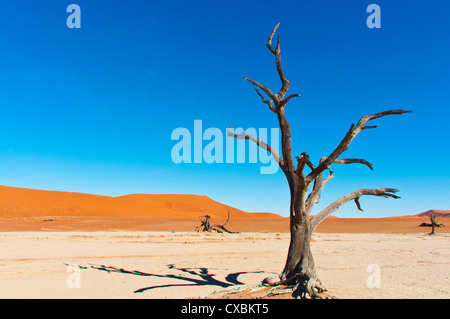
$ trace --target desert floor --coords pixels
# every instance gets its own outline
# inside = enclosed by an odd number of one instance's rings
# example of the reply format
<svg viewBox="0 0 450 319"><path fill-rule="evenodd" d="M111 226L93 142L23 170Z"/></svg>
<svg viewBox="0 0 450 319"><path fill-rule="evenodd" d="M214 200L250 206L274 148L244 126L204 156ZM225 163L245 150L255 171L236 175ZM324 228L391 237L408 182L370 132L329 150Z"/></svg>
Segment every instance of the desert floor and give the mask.
<svg viewBox="0 0 450 319"><path fill-rule="evenodd" d="M285 232L228 234L160 231L95 231L87 232L65 231L28 231L24 232L0 232L0 298L195 298L209 296L215 292L235 288L240 285L256 286L266 277L280 272L284 266L290 235ZM435 236L427 236L424 229L422 233L404 234L354 233L318 233L313 235L312 248L319 277L328 288L330 294L339 298L450 298L450 233L441 233ZM380 288L370 286L376 275L375 269L379 269Z"/></svg>

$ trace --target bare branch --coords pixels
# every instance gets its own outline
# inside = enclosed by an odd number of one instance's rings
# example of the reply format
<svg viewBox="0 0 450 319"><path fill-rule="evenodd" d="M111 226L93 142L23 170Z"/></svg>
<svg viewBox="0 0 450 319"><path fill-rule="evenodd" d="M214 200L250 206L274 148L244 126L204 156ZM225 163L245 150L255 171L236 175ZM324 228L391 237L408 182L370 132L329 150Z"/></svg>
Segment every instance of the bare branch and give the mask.
<svg viewBox="0 0 450 319"><path fill-rule="evenodd" d="M252 141L256 143L258 146L271 153L275 160L282 169L284 168L284 162L283 160L276 150L272 148L272 147L256 137L245 133L245 132L239 134L237 133L233 133L230 126L227 132L227 135L239 139L247 139Z"/></svg>
<svg viewBox="0 0 450 319"><path fill-rule="evenodd" d="M230 212L228 212L228 217L226 221L222 226L225 226L228 222L230 218Z"/></svg>
<svg viewBox="0 0 450 319"><path fill-rule="evenodd" d="M358 209L362 208L359 204L359 198L364 195L381 196L386 198L389 197L396 199L401 198L393 193L398 193L398 189L386 188L379 188L377 189L361 189L348 194L340 198L332 203L324 209L318 214L313 217L311 221L311 233L317 227L319 223L323 221L324 219L337 210L343 205L349 201L354 200L357 205Z"/></svg>
<svg viewBox="0 0 450 319"><path fill-rule="evenodd" d="M334 177L334 172L330 171L329 170L329 175L327 178L323 179L323 173L319 174L314 181L313 189L309 195L306 201L306 212L308 216L309 216L311 212L314 205L320 202L321 193L326 184Z"/></svg>
<svg viewBox="0 0 450 319"><path fill-rule="evenodd" d="M271 45L272 43L272 39L277 29L280 24L279 22L274 28L272 32L269 37L268 41L266 45L270 51L274 54L276 54L276 51L272 49Z"/></svg>
<svg viewBox="0 0 450 319"><path fill-rule="evenodd" d="M277 45L275 49L272 48L272 40L280 23L278 23L274 28L271 33L269 37L268 41L266 45L270 51L270 52L274 54L276 58L276 65L279 76L282 83L282 87L274 100L279 103L281 103L279 107L283 107L286 105L287 101L283 103L283 99L289 88L291 82L287 79L282 68L281 61L280 38L279 36L277 39Z"/></svg>
<svg viewBox="0 0 450 319"><path fill-rule="evenodd" d="M291 98L301 96L298 94L291 94L288 98L284 99L290 85L290 81L286 77L282 68L281 63L280 38L278 37L277 41L277 45L275 49L272 48L272 40L280 23L278 23L273 29L269 37L266 45L270 52L275 55L276 59L276 65L279 76L282 83L282 87L279 92L275 94L269 89L263 85L251 79L244 77L243 78L259 88L267 94L271 100L273 100L275 104L275 108L283 108ZM267 104L264 100L262 101Z"/></svg>
<svg viewBox="0 0 450 319"><path fill-rule="evenodd" d="M260 93L258 89L255 89L255 90L262 100L262 102L268 105L270 110L275 113L277 113L277 111L275 107L273 105L273 100L266 100L262 94Z"/></svg>
<svg viewBox="0 0 450 319"><path fill-rule="evenodd" d="M323 179L323 184L321 185L325 186L327 182L333 178L334 177L334 173L333 171L329 171L329 175L324 181Z"/></svg>
<svg viewBox="0 0 450 319"><path fill-rule="evenodd" d="M249 78L243 77L242 78L248 81L262 90L268 95L270 99L275 100L276 96L274 95L272 91L263 85Z"/></svg>
<svg viewBox="0 0 450 319"><path fill-rule="evenodd" d="M303 152L300 157L296 157L298 162L297 166L296 173L299 178L303 180L304 178L303 170L309 161L309 155L305 152Z"/></svg>
<svg viewBox="0 0 450 319"><path fill-rule="evenodd" d="M320 202L320 196L323 189L326 184L334 177L334 173L331 171L329 171L329 176L325 179L323 179L323 172L318 175L314 180L313 190L311 192L308 196L305 203L306 213L309 216L311 212L314 205ZM312 163L308 161L307 165L309 166L312 171L316 168ZM327 157L322 157L319 163L319 164L324 161Z"/></svg>
<svg viewBox="0 0 450 319"><path fill-rule="evenodd" d="M357 127L361 127L362 129L367 128L374 128L378 126L364 126L367 122L375 119L389 115L399 115L407 113L411 113L413 111L397 110L390 110L386 111L378 113L371 115L365 116L361 118L357 125Z"/></svg>
<svg viewBox="0 0 450 319"><path fill-rule="evenodd" d="M275 49L272 48L272 40L280 23L278 23L272 31L266 45L272 54L274 54L276 58L276 65L282 84L281 90L276 95L268 88L260 83L248 78L242 77L247 81L254 85L261 90L266 93L270 100L266 100L258 90L257 92L263 102L269 105L269 109L277 114L281 132L282 148L282 153L283 157L282 159L278 156L277 160L286 176L290 187L293 187L297 183L295 173L295 166L292 153L291 136L291 129L284 112L284 107L292 98L300 96L299 94L291 94L285 100L284 98L289 88L290 82L285 76L281 64L280 43L280 39L278 36L277 45Z"/></svg>
<svg viewBox="0 0 450 319"><path fill-rule="evenodd" d="M306 163L311 170L315 169L316 167L309 159Z"/></svg>
<svg viewBox="0 0 450 319"><path fill-rule="evenodd" d="M341 154L345 151L356 136L363 130L369 128L374 128L374 126L365 126L366 123L374 119L389 115L399 115L410 112L412 111L396 110L387 111L367 116L362 117L358 122L356 126L352 124L349 130L346 134L344 138L340 143L336 149L314 170L306 177L308 183L312 182L316 176L326 169L328 169L332 163L334 163Z"/></svg>
<svg viewBox="0 0 450 319"><path fill-rule="evenodd" d="M279 107L282 107L286 105L289 101L291 99L295 97L299 97L302 95L298 94L291 94L281 102Z"/></svg>
<svg viewBox="0 0 450 319"><path fill-rule="evenodd" d="M275 49L272 48L272 40L280 23L278 23L273 29L269 37L266 45L270 52L275 55L276 59L276 65L279 76L282 83L282 86L279 92L275 94L269 89L263 85L251 79L244 77L243 78L259 88L266 93L269 97L275 104L275 109L282 108L288 103L290 99L301 96L298 94L292 94L284 100L284 98L289 88L291 82L287 79L282 68L281 61L280 40L279 36L277 40L277 45ZM262 99L264 103L269 104L264 101L266 99ZM272 111L274 111L272 107L269 106Z"/></svg>
<svg viewBox="0 0 450 319"><path fill-rule="evenodd" d="M349 164L358 163L363 164L367 166L372 170L373 170L373 168L372 164L367 161L363 159L359 159L349 158L347 159L337 159L332 163L345 164Z"/></svg>
<svg viewBox="0 0 450 319"><path fill-rule="evenodd" d="M372 126L364 126L363 129L369 129L376 128L380 125L376 125Z"/></svg>
<svg viewBox="0 0 450 319"><path fill-rule="evenodd" d="M354 201L358 209L358 210L363 211L363 209L362 209L360 204L359 201L359 197L358 197L354 199Z"/></svg>
<svg viewBox="0 0 450 319"><path fill-rule="evenodd" d="M230 212L228 212L228 216L227 220L223 225L215 224L211 225L210 221L211 217L208 215L203 215L198 218L202 218L200 226L195 227L195 231L199 233L201 227L203 232L208 231L206 232L210 232L213 230L219 233L221 233L224 231L230 233L238 233L236 232L232 232L225 228L225 226L228 222L230 218Z"/></svg>

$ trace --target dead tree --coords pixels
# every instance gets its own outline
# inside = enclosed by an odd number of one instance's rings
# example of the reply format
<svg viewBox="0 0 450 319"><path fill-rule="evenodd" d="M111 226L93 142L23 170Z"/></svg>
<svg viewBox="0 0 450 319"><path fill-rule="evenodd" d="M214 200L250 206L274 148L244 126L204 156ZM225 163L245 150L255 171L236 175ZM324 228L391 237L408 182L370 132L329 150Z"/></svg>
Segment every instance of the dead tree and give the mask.
<svg viewBox="0 0 450 319"><path fill-rule="evenodd" d="M435 228L438 227L445 227L445 225L441 223L437 223L435 220L435 215L429 215L427 216L430 220L430 223L423 223L418 226L421 227L432 227L432 229L431 233L428 234L430 235L434 235L435 233Z"/></svg>
<svg viewBox="0 0 450 319"><path fill-rule="evenodd" d="M275 58L276 66L281 82L281 90L277 93L273 93L269 88L258 82L246 77L242 77L255 86L256 92L261 99L277 117L281 132L282 154L258 138L245 133L236 133L232 131L231 126L228 130L228 136L232 136L238 139L247 139L252 141L272 155L286 177L290 191L290 244L285 266L279 278L266 278L265 282L271 282L272 285L289 285L293 287L295 296L302 297L322 298L321 292L326 290L317 276L314 262L310 247L311 236L316 227L327 217L346 203L353 200L359 210L362 210L359 199L366 195L396 198L400 198L394 194L399 192L394 188L360 189L339 198L313 217L311 219L310 214L315 204L319 202L322 189L333 178L334 174L329 168L334 164L364 164L372 170L372 165L364 159L350 158L339 158L346 151L353 140L360 132L378 127L375 125L366 125L371 121L389 115L398 115L410 112L402 110L391 110L362 117L356 124L352 124L342 140L335 150L327 156L322 157L317 166L313 164L306 152L295 158L297 163L295 165L291 139L291 128L285 114L285 107L291 100L301 96L297 94L287 95L291 81L286 78L281 64L280 41L279 36L275 48L272 47L272 39L279 25L277 24L270 35L266 45ZM328 170L330 174L324 178L323 173Z"/></svg>
<svg viewBox="0 0 450 319"><path fill-rule="evenodd" d="M228 222L230 218L230 214L228 211L228 216L227 220L223 225L215 224L211 225L210 221L211 219L212 218L208 215L203 215L198 218L202 218L200 226L195 227L196 232L199 232L201 227L203 232L207 231L208 232L215 231L219 233L227 232L228 233L235 233L237 232L232 232L227 229L224 227Z"/></svg>

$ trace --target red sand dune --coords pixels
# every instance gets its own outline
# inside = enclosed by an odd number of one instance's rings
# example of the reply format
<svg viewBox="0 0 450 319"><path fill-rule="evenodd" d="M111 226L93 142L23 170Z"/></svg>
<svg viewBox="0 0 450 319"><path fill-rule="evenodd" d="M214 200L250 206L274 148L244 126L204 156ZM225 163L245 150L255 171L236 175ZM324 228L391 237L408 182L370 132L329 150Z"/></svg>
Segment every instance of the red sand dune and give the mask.
<svg viewBox="0 0 450 319"><path fill-rule="evenodd" d="M4 186L0 186L0 217L26 217L49 216L65 216L76 217L80 216L135 217L162 218L198 218L198 216L207 214L213 217L226 218L229 211L232 218L259 219L282 219L283 217L270 213L248 213L215 201L206 196L192 195L168 194L159 195L153 194L134 194L116 197L87 194L56 191L36 190Z"/></svg>
<svg viewBox="0 0 450 319"><path fill-rule="evenodd" d="M93 231L108 230L193 231L200 223L199 216L207 214L211 216L213 223L221 224L225 222L230 211L230 220L227 225L230 230L240 232L289 232L289 219L275 214L267 213L249 213L215 201L206 196L167 194L163 195L143 194L136 194L114 197L69 192L36 190L4 186L0 186L0 231ZM386 218L328 218L318 226L316 232L339 233L425 233L429 230L417 226L423 221L425 212L414 216L405 216ZM450 232L450 227L439 228L438 232ZM433 211L445 214L450 211Z"/></svg>
<svg viewBox="0 0 450 319"><path fill-rule="evenodd" d="M429 210L427 211L413 216L420 217L426 217L430 215L434 215L436 217L441 217L447 218L445 217L450 217L450 210Z"/></svg>

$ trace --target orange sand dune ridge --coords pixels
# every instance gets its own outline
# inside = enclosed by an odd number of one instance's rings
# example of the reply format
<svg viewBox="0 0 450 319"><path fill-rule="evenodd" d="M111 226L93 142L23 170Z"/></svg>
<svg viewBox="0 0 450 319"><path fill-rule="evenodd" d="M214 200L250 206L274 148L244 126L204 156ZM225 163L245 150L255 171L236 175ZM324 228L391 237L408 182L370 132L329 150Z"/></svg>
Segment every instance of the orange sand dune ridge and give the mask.
<svg viewBox="0 0 450 319"><path fill-rule="evenodd" d="M280 215L269 213L247 213L238 209L217 202L206 196L171 194L136 194L114 197L88 194L57 191L37 190L4 186L0 186L0 217L26 217L49 216L67 216L74 217L87 216L131 217L166 218L197 218L201 215L207 214L212 217L226 218L229 211L232 218L257 219L284 219Z"/></svg>
<svg viewBox="0 0 450 319"><path fill-rule="evenodd" d="M4 186L0 186L0 231L114 231L118 230L145 231L194 231L195 227L200 225L199 215L211 215L212 223L224 224L230 211L230 219L226 227L235 232L289 232L289 218L270 213L249 213L215 201L206 196L170 194L159 195L151 194L136 194L114 197L88 194L57 191L36 190ZM318 226L317 232L334 233L426 233L430 231L417 226L428 219L419 215L415 215L381 218L335 218L331 216ZM439 228L438 233L450 233L450 227ZM443 220L444 224L449 224Z"/></svg>

